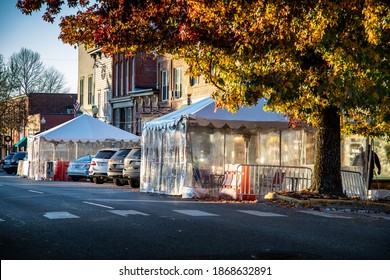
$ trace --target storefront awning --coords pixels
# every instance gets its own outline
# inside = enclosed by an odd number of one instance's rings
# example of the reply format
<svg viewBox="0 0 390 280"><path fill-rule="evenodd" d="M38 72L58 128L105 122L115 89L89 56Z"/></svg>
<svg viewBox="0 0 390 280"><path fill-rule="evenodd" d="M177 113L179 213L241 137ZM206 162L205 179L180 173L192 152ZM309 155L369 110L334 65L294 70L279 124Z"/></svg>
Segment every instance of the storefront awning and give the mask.
<svg viewBox="0 0 390 280"><path fill-rule="evenodd" d="M26 147L27 145L27 137L23 137L19 142L14 145L16 148L21 147Z"/></svg>

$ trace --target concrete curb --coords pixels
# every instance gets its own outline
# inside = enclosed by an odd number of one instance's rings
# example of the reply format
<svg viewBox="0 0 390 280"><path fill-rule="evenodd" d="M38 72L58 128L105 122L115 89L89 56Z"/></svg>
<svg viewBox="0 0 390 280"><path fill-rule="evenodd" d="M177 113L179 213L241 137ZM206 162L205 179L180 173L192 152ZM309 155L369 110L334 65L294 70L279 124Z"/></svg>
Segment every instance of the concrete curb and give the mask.
<svg viewBox="0 0 390 280"><path fill-rule="evenodd" d="M371 210L377 212L381 212L390 213L390 203L384 203L367 200L347 200L325 199L318 199L312 198L304 200L300 199L293 198L285 195L274 194L272 199L274 199L303 207L327 207L342 208L346 208L358 210Z"/></svg>

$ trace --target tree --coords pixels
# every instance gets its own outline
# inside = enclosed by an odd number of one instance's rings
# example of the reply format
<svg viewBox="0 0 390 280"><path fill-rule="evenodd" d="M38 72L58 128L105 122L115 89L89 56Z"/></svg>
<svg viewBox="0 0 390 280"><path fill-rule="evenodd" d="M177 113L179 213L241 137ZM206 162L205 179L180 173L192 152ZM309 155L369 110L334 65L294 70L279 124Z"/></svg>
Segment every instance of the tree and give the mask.
<svg viewBox="0 0 390 280"><path fill-rule="evenodd" d="M340 152L341 135L356 133L367 136L390 136L389 62L390 32L390 9L387 1L376 0L322 1L300 0L253 0L249 1L237 0L161 0L125 1L99 0L94 4L81 0L67 0L69 7L80 5L83 9L74 14L62 18L60 39L72 45L81 43L88 47L99 46L105 53L148 51L174 54L185 58L194 76L203 75L218 88L213 96L218 106L234 111L241 105L254 105L261 96L268 98L268 107L306 122L316 128L316 160L312 191L342 195ZM64 2L59 0L18 0L17 7L27 14L40 9L45 3L47 8L44 19L52 22Z"/></svg>
<svg viewBox="0 0 390 280"><path fill-rule="evenodd" d="M64 88L64 76L53 67L46 69L40 58L39 53L23 48L19 52L12 55L8 63L5 62L3 56L0 54L0 131L1 135L12 134L12 130L19 130L28 123L28 114L27 97L31 94L38 92L52 93L67 92L70 90Z"/></svg>
<svg viewBox="0 0 390 280"><path fill-rule="evenodd" d="M21 95L18 97L12 96L17 87L15 83L13 78L12 73L7 66L2 55L0 53L0 135L7 135L11 130L18 129L26 124L27 120L28 111L26 105L26 95Z"/></svg>
<svg viewBox="0 0 390 280"><path fill-rule="evenodd" d="M43 63L40 58L40 54L32 51L25 48L23 48L17 53L15 53L11 56L9 64L9 69L13 78L13 82L18 88L18 94L27 94L31 93L38 92L41 81L42 76L44 72L44 67Z"/></svg>
<svg viewBox="0 0 390 280"><path fill-rule="evenodd" d="M8 104L10 97L10 93L12 90L11 81L10 77L3 55L0 54L0 135L4 135L5 133L4 116L6 115Z"/></svg>
<svg viewBox="0 0 390 280"><path fill-rule="evenodd" d="M57 93L61 92L65 93L69 90L64 88L65 83L63 74L59 72L52 67L47 70L41 59L40 54L31 50L24 48L22 48L19 52L12 55L9 62L9 70L13 78L12 81L18 90L18 94L24 94L26 95L38 92Z"/></svg>
<svg viewBox="0 0 390 280"><path fill-rule="evenodd" d="M47 69L43 72L42 79L40 86L39 92L52 93L58 93L62 92L64 93L69 92L69 89L65 88L64 87L65 82L64 78L64 74L58 71L53 67L51 67Z"/></svg>

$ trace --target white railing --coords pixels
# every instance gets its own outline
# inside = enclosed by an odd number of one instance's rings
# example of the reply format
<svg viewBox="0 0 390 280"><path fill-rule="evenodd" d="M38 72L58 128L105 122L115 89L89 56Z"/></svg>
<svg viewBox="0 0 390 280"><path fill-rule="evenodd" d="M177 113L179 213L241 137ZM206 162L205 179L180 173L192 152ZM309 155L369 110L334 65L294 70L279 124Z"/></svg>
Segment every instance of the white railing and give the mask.
<svg viewBox="0 0 390 280"><path fill-rule="evenodd" d="M226 171L222 185L223 188L235 189L236 198L242 200L251 200L262 197L270 192L281 191L300 191L305 189L309 189L312 183L313 173L311 167L295 166L263 165L246 164L234 165ZM366 199L366 194L363 177L359 172L345 170L341 170L343 191L347 197L358 197L362 199Z"/></svg>
<svg viewBox="0 0 390 280"><path fill-rule="evenodd" d="M367 194L362 174L360 172L345 170L341 170L342 181L343 189L344 194L349 197L358 197L361 199L365 199L367 196Z"/></svg>
<svg viewBox="0 0 390 280"><path fill-rule="evenodd" d="M227 171L223 182L223 187L228 188L235 188L238 198L242 200L258 198L265 195L269 192L284 190L296 191L309 188L311 185L312 177L313 173L311 168L307 167L297 166L260 165L255 165L249 164L245 165L237 165L235 169Z"/></svg>

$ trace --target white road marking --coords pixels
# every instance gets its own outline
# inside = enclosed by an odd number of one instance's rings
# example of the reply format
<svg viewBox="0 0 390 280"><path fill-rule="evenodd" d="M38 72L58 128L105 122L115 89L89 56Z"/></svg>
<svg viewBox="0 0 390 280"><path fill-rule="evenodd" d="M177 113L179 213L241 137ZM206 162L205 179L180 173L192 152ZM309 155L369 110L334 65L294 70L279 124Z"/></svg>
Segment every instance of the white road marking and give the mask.
<svg viewBox="0 0 390 280"><path fill-rule="evenodd" d="M112 207L100 204L90 202L84 201L83 202L83 203L92 205L101 207L111 209L115 209Z"/></svg>
<svg viewBox="0 0 390 280"><path fill-rule="evenodd" d="M39 194L45 194L42 192L33 190L29 190L29 192L31 192Z"/></svg>
<svg viewBox="0 0 390 280"><path fill-rule="evenodd" d="M4 222L5 220L0 219L0 222Z"/></svg>
<svg viewBox="0 0 390 280"><path fill-rule="evenodd" d="M314 215L329 218L335 218L348 219L352 219L352 217L345 216L333 214L331 213L319 212L317 211L303 210L298 212Z"/></svg>
<svg viewBox="0 0 390 280"><path fill-rule="evenodd" d="M47 212L44 216L49 219L68 219L75 218L79 218L81 217L72 214L68 212Z"/></svg>
<svg viewBox="0 0 390 280"><path fill-rule="evenodd" d="M288 217L285 215L283 215L270 212L264 212L252 210L237 210L240 212L257 216L264 217Z"/></svg>
<svg viewBox="0 0 390 280"><path fill-rule="evenodd" d="M149 214L143 213L138 211L132 210L109 210L109 212L122 216L127 217L129 215L138 215L149 216Z"/></svg>
<svg viewBox="0 0 390 280"><path fill-rule="evenodd" d="M219 215L206 212L197 210L173 210L173 211L183 214L191 216L219 216Z"/></svg>

